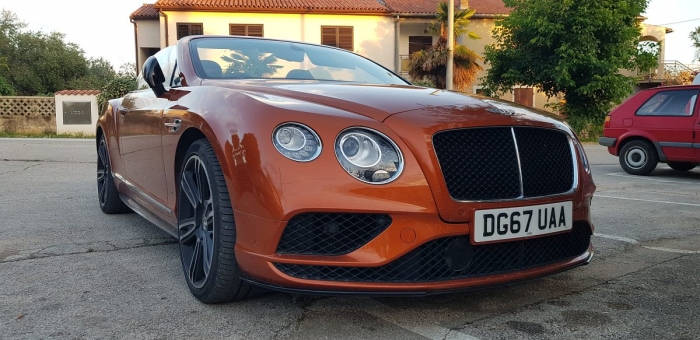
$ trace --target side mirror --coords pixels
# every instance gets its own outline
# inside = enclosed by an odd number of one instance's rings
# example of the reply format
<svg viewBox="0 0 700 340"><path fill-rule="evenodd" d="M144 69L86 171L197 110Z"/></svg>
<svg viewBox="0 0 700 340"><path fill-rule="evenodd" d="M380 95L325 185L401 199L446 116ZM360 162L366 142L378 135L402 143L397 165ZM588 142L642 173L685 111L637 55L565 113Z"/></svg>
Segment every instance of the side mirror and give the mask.
<svg viewBox="0 0 700 340"><path fill-rule="evenodd" d="M144 79L148 85L153 91L158 98L165 93L165 89L164 85L165 79L163 72L157 60L154 56L150 56L146 61L143 68L143 73Z"/></svg>

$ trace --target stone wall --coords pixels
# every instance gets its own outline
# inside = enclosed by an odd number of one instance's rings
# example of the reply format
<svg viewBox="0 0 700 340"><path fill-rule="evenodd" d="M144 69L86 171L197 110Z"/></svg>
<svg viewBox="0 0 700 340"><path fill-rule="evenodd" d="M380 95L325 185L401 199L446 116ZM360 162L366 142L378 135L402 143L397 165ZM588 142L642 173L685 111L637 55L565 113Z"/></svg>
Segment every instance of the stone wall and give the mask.
<svg viewBox="0 0 700 340"><path fill-rule="evenodd" d="M28 97L6 96L0 96L0 132L31 133L56 133L56 114L54 97Z"/></svg>

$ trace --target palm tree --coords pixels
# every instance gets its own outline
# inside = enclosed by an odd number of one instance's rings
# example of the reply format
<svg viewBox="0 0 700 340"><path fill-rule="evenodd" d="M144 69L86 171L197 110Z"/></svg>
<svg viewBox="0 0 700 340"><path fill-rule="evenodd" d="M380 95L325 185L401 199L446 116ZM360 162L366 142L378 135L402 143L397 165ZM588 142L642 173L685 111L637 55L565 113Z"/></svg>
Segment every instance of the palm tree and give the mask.
<svg viewBox="0 0 700 340"><path fill-rule="evenodd" d="M434 34L439 32L440 36L436 44L429 49L413 53L410 57L409 72L410 77L415 80L427 79L431 81L436 88L446 89L446 68L449 51L447 45L447 34L448 4L442 1L438 6L436 21L431 26L431 30ZM478 72L484 69L477 62L483 58L465 46L454 44L454 63L453 82L456 90L463 90L473 83ZM456 41L458 36L464 34L473 39L480 38L474 33L465 29L469 22L469 18L476 12L472 9L455 11L454 18L454 36Z"/></svg>
<svg viewBox="0 0 700 340"><path fill-rule="evenodd" d="M234 51L228 56L222 56L221 59L231 64L224 70L224 74L231 76L236 76L248 78L261 78L270 77L276 74L278 70L284 66L274 64L279 60L275 56L269 53L265 53L252 49L248 50Z"/></svg>

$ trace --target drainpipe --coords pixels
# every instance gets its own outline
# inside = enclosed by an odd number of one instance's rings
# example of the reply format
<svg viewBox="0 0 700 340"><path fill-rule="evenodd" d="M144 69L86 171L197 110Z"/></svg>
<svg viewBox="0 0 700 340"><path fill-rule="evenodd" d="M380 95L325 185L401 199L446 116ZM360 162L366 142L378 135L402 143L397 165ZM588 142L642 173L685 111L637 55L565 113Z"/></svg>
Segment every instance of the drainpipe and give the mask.
<svg viewBox="0 0 700 340"><path fill-rule="evenodd" d="M165 42L165 46L163 47L168 47L169 41L169 35L168 18L167 14L162 11L162 9L159 9L159 13L164 19L164 26Z"/></svg>
<svg viewBox="0 0 700 340"><path fill-rule="evenodd" d="M134 37L135 57L135 67L136 75L140 74L139 73L139 51L138 42L137 25L135 20L131 18L130 17L130 22L133 24L134 28Z"/></svg>
<svg viewBox="0 0 700 340"><path fill-rule="evenodd" d="M400 37L400 17L397 13L395 20L395 44L394 48L395 58L395 72L396 74L400 74L401 70L401 61L399 53Z"/></svg>
<svg viewBox="0 0 700 340"><path fill-rule="evenodd" d="M453 82L454 60L454 0L449 0L448 7L448 20L447 35L448 58L446 66L446 90L453 90Z"/></svg>

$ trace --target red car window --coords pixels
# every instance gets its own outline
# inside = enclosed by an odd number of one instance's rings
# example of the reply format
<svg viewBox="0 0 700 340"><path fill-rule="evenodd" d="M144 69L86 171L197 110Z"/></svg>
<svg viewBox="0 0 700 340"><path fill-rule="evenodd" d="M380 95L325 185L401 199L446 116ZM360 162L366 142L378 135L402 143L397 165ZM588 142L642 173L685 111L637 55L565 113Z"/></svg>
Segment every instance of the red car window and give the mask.
<svg viewBox="0 0 700 340"><path fill-rule="evenodd" d="M689 116L693 114L695 104L698 92L697 90L673 90L669 91L662 91L657 93L650 98L637 110L636 115L643 116Z"/></svg>

